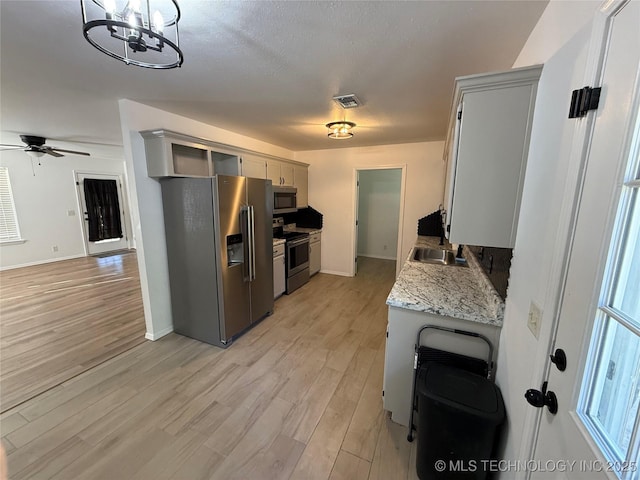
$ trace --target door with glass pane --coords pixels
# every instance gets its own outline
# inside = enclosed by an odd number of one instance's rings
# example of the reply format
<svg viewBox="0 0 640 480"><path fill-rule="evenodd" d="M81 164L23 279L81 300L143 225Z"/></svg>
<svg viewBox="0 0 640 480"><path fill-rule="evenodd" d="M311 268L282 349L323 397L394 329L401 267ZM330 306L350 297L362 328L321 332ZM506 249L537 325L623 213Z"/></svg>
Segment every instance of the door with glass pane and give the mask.
<svg viewBox="0 0 640 480"><path fill-rule="evenodd" d="M640 383L640 190L639 170L640 131L638 78L640 74L640 1L610 5L602 76L602 96L592 134L560 311L560 317L554 348L563 348L567 357L567 368L563 371L552 365L548 376L548 390L555 392L559 407L555 416L545 408L540 424L533 463L528 465L532 478L597 479L638 479L640 442L638 410Z"/></svg>
<svg viewBox="0 0 640 480"><path fill-rule="evenodd" d="M82 228L87 254L96 255L129 248L126 232L122 186L122 181L119 175L109 174L83 173L77 172L75 174L79 206L82 213ZM93 192L95 199L88 198ZM95 183L91 187L87 181Z"/></svg>

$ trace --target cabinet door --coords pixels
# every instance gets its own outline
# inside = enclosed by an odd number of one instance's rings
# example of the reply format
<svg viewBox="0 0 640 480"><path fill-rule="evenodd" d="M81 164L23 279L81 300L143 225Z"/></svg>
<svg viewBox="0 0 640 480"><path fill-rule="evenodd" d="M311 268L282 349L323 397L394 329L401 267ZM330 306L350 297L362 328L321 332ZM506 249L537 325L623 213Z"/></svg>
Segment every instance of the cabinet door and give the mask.
<svg viewBox="0 0 640 480"><path fill-rule="evenodd" d="M294 164L282 163L280 165L280 174L282 178L283 185L288 186L294 186Z"/></svg>
<svg viewBox="0 0 640 480"><path fill-rule="evenodd" d="M241 159L241 172L242 176L247 177L263 179L267 178L266 176L267 172L266 165L266 161L257 157L250 156L245 154Z"/></svg>
<svg viewBox="0 0 640 480"><path fill-rule="evenodd" d="M304 208L308 206L308 167L304 166L296 165L294 167L294 186L297 187L297 208Z"/></svg>
<svg viewBox="0 0 640 480"><path fill-rule="evenodd" d="M456 243L511 248L514 244L527 151L533 88L532 84L512 87L468 93L463 96L463 106L456 163L452 205L450 216L450 241Z"/></svg>
<svg viewBox="0 0 640 480"><path fill-rule="evenodd" d="M449 239L449 229L446 227L450 224L449 215L452 209L453 195L455 176L455 170L456 160L458 153L458 148L460 125L460 119L458 118L455 122L449 137L451 144L447 147L444 201L443 205L445 210L443 221L445 229L445 236ZM458 112L461 112L462 105L458 105Z"/></svg>
<svg viewBox="0 0 640 480"><path fill-rule="evenodd" d="M285 259L284 255L279 255L281 256L274 257L273 261L274 289L274 299L278 297L284 293L286 288L285 269Z"/></svg>
<svg viewBox="0 0 640 480"><path fill-rule="evenodd" d="M274 160L267 160L266 171L267 179L271 179L274 186L282 185L281 168L280 169L281 162Z"/></svg>
<svg viewBox="0 0 640 480"><path fill-rule="evenodd" d="M311 276L312 275L319 272L321 268L321 242L315 242L310 244L309 272Z"/></svg>

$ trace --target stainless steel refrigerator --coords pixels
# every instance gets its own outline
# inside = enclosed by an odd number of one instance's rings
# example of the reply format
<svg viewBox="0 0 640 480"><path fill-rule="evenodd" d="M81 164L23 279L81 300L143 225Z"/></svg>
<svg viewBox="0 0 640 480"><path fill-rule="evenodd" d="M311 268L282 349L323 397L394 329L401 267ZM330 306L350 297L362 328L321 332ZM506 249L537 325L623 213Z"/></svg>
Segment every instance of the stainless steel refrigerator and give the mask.
<svg viewBox="0 0 640 480"><path fill-rule="evenodd" d="M252 325L273 312L272 218L273 198L271 181L243 177L218 175L210 178L166 178L161 180L174 332L221 347L227 347L240 334Z"/></svg>

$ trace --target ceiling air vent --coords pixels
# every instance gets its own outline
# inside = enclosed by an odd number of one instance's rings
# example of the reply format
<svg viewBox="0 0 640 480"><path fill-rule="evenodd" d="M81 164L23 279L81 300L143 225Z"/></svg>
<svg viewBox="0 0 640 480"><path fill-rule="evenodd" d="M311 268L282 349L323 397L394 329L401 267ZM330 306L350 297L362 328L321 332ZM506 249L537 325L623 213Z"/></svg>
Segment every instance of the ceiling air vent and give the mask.
<svg viewBox="0 0 640 480"><path fill-rule="evenodd" d="M355 108L362 105L361 101L353 94L346 95L340 95L333 97L333 100L340 105L345 109Z"/></svg>

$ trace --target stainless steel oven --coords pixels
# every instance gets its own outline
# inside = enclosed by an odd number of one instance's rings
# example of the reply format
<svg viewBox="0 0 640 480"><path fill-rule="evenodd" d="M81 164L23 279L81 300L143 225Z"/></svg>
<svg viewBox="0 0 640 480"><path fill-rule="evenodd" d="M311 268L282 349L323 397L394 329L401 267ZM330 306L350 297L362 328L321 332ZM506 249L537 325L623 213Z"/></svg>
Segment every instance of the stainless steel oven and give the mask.
<svg viewBox="0 0 640 480"><path fill-rule="evenodd" d="M273 186L274 203L273 210L274 214L291 213L297 211L297 187L289 187Z"/></svg>
<svg viewBox="0 0 640 480"><path fill-rule="evenodd" d="M291 236L286 241L286 256L285 254L287 275L286 284L286 293L289 294L309 281L309 235L300 233L292 235L286 234Z"/></svg>
<svg viewBox="0 0 640 480"><path fill-rule="evenodd" d="M282 217L273 217L273 237L278 238L285 239L286 287L286 295L291 293L309 281L309 235L306 233L287 231L283 230L284 222Z"/></svg>

